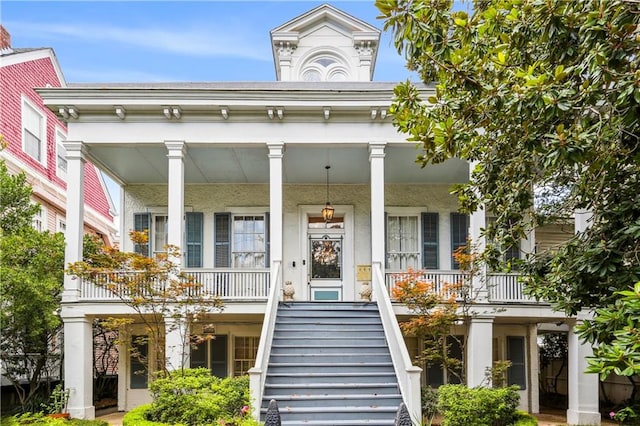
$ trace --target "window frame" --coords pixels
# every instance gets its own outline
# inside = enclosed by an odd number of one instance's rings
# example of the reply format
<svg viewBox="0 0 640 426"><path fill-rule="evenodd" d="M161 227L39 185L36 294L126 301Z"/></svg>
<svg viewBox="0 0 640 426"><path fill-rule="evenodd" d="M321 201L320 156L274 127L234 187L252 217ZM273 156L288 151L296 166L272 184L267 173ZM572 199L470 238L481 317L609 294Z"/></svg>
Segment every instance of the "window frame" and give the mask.
<svg viewBox="0 0 640 426"><path fill-rule="evenodd" d="M32 226L35 230L39 232L45 232L48 228L47 209L40 203L40 211L33 216L32 221Z"/></svg>
<svg viewBox="0 0 640 426"><path fill-rule="evenodd" d="M47 167L47 116L36 104L26 97L22 95L21 104L21 144L22 150L25 154L44 167ZM28 125L27 121L27 109L31 109L36 114L40 117L40 122L39 135L33 135L33 133L27 129ZM40 159L36 158L28 152L26 145L27 143L26 136L27 131L39 140L39 147Z"/></svg>
<svg viewBox="0 0 640 426"><path fill-rule="evenodd" d="M430 270L440 270L441 266L440 258L441 244L440 232L441 218L441 212L430 210L425 207L393 207L386 209L384 222L385 230L385 265L392 272L397 270L389 267L390 263L389 254L390 256L389 245L389 219L392 217L415 217L417 222L416 232L417 246L416 258L415 263L418 265L413 268L419 270L429 269ZM427 268L425 256L424 219L425 215L435 215L436 219L436 255L435 260L436 268Z"/></svg>
<svg viewBox="0 0 640 426"><path fill-rule="evenodd" d="M267 215L265 211L258 212L231 212L230 228L230 245L231 267L235 269L267 268L267 257L268 245L267 241L268 235L268 222ZM253 250L255 251L238 250L236 237L237 235L235 225L236 218L242 218L247 218L251 217L253 222L255 222L257 217L261 217L263 224L263 232L261 233L263 240L263 250L261 251ZM245 267L236 263L236 255L239 253L250 254L254 256L254 264L256 255L262 253L263 257L263 265L259 266ZM252 233L244 233L241 235L260 235L260 233L254 232ZM256 239L252 239L254 245Z"/></svg>
<svg viewBox="0 0 640 426"><path fill-rule="evenodd" d="M56 126L55 131L55 135L56 145L55 149L56 157L56 175L60 178L66 181L67 175L67 168L66 149L64 146L63 142L66 141L66 135L60 128ZM64 170L61 170L61 159L65 160L64 161ZM60 154L60 148L64 149L64 158Z"/></svg>

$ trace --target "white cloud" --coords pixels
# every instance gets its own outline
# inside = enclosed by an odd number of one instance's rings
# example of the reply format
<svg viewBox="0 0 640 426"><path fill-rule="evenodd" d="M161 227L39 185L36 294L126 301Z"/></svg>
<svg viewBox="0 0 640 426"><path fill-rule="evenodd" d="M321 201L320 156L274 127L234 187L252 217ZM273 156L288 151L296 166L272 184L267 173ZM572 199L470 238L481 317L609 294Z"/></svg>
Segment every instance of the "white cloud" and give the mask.
<svg viewBox="0 0 640 426"><path fill-rule="evenodd" d="M85 41L105 42L123 46L139 47L191 56L216 57L233 57L267 61L271 60L270 51L265 52L261 44L264 34L256 35L244 31L240 37L237 32L227 31L218 24L213 24L207 28L180 28L180 30L159 28L133 28L99 24L65 24L41 23L22 21L15 21L4 24L8 27L20 28L21 32L28 32L32 36L36 36L44 38L63 37L74 37L78 43ZM233 32L236 36L230 36Z"/></svg>

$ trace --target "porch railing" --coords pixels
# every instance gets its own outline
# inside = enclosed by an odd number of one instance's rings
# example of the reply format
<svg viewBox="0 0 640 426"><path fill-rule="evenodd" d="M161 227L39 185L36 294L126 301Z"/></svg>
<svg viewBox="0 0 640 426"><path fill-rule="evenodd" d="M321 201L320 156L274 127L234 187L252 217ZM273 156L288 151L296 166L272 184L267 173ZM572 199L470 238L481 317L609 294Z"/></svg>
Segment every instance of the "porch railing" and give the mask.
<svg viewBox="0 0 640 426"><path fill-rule="evenodd" d="M535 299L528 296L524 293L524 285L519 279L519 273L489 273L486 279L486 288L488 292L488 298L489 302L502 303L536 303ZM433 291L438 293L445 297L448 296L447 291L447 285L461 282L468 278L468 274L460 271L451 271L444 270L440 271L429 271L419 272L417 276L420 280L433 284ZM400 272L391 272L387 271L385 275L385 284L390 295L392 295L392 290L395 285L406 277L406 273Z"/></svg>
<svg viewBox="0 0 640 426"><path fill-rule="evenodd" d="M189 269L183 271L203 286L198 289L204 294L217 296L224 300L257 300L266 301L269 295L270 281L270 273L268 269L241 269ZM120 271L111 271L99 274L92 279L84 279L81 284L80 299L88 301L107 300L120 300L120 296L108 288L110 284L117 285L122 281L134 282L139 278L141 282L145 279L142 272Z"/></svg>

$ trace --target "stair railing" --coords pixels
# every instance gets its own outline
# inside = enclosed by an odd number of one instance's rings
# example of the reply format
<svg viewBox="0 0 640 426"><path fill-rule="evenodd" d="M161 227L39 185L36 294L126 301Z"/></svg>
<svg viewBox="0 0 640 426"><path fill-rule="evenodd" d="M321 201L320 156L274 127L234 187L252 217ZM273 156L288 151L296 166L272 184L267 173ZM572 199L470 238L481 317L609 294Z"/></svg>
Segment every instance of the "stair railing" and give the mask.
<svg viewBox="0 0 640 426"><path fill-rule="evenodd" d="M374 298L377 302L385 334L404 403L414 423L420 424L422 419L421 406L421 395L420 376L422 369L412 364L407 348L396 317L393 308L390 298L385 286L385 281L380 262L373 262L373 272L372 289Z"/></svg>
<svg viewBox="0 0 640 426"><path fill-rule="evenodd" d="M248 372L250 377L251 411L254 418L259 421L260 411L268 364L273 338L279 300L281 293L280 277L281 271L281 261L273 261L271 268L271 279L269 292L269 296L267 301L255 365Z"/></svg>

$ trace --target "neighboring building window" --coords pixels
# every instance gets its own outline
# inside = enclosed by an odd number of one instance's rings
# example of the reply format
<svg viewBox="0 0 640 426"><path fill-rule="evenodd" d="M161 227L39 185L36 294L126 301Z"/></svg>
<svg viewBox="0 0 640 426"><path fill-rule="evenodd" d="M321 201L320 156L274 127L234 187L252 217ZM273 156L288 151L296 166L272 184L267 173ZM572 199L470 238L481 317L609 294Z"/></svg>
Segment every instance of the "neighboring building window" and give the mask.
<svg viewBox="0 0 640 426"><path fill-rule="evenodd" d="M142 335L134 335L131 340L130 363L130 389L145 389L148 385L148 371L147 367L148 363L148 336Z"/></svg>
<svg viewBox="0 0 640 426"><path fill-rule="evenodd" d="M40 113L37 109L25 100L23 100L22 107L23 144L23 149L29 156L46 166L46 119L44 115Z"/></svg>
<svg viewBox="0 0 640 426"><path fill-rule="evenodd" d="M66 219L61 217L58 217L57 220L56 228L56 232L61 232L62 234L66 234Z"/></svg>
<svg viewBox="0 0 640 426"><path fill-rule="evenodd" d="M64 135L59 131L56 131L56 165L57 175L62 178L66 178L67 172L67 167L66 150L63 144L63 142L65 139Z"/></svg>
<svg viewBox="0 0 640 426"><path fill-rule="evenodd" d="M387 215L387 258L389 270L405 270L409 268L420 269L420 252L418 240L418 216L405 216Z"/></svg>
<svg viewBox="0 0 640 426"><path fill-rule="evenodd" d="M518 385L522 390L526 389L526 374L525 351L525 340L524 336L507 336L507 359L511 362L511 366L507 369L507 385Z"/></svg>
<svg viewBox="0 0 640 426"><path fill-rule="evenodd" d="M39 212L34 215L32 220L32 224L33 228L40 232L42 232L47 229L46 228L46 210L41 205Z"/></svg>
<svg viewBox="0 0 640 426"><path fill-rule="evenodd" d="M248 370L255 365L256 358L259 342L259 337L235 337L234 342L234 376L239 376L247 374Z"/></svg>
<svg viewBox="0 0 640 426"><path fill-rule="evenodd" d="M460 265L455 259L454 254L460 247L464 247L467 245L467 241L469 222L469 216L465 214L455 213L451 213L450 217L451 223L451 255L452 269L459 269Z"/></svg>

